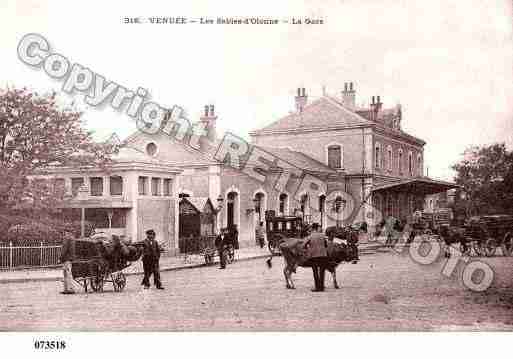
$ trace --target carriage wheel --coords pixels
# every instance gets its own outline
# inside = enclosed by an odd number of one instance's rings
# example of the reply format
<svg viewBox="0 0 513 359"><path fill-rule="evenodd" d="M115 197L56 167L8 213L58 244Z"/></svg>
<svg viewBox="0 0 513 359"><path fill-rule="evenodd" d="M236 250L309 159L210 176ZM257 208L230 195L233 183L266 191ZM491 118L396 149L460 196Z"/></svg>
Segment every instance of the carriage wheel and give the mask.
<svg viewBox="0 0 513 359"><path fill-rule="evenodd" d="M271 254L275 255L280 253L279 246L279 245L284 238L282 235L276 234L268 240L268 247Z"/></svg>
<svg viewBox="0 0 513 359"><path fill-rule="evenodd" d="M497 247L496 248L496 243L495 239L491 238L488 238L484 243L484 251L486 255L490 257L494 255L496 251Z"/></svg>
<svg viewBox="0 0 513 359"><path fill-rule="evenodd" d="M511 233L506 233L502 242L502 251L504 256L513 256L513 234Z"/></svg>
<svg viewBox="0 0 513 359"><path fill-rule="evenodd" d="M114 290L119 292L124 290L123 289L125 288L126 284L126 277L123 272L119 272L114 276L113 281Z"/></svg>

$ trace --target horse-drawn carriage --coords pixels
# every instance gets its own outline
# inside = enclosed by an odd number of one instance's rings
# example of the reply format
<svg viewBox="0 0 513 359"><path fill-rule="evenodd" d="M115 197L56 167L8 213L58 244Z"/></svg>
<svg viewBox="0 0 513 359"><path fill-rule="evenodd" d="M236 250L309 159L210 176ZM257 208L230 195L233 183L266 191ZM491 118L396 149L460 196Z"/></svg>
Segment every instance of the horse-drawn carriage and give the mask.
<svg viewBox="0 0 513 359"><path fill-rule="evenodd" d="M72 278L83 287L86 292L90 289L95 292L99 292L103 291L105 282L112 283L114 291L122 291L126 285L126 277L123 270L129 266L133 261L137 261L142 256L142 244L127 245L120 240L118 236L113 236L111 240L104 237L86 238L75 240L75 251L76 259L72 261Z"/></svg>
<svg viewBox="0 0 513 359"><path fill-rule="evenodd" d="M461 252L465 255L471 255L472 253L479 256L492 256L496 254L497 248L501 248L501 251L504 256L513 256L513 215L485 215L487 216L471 217L463 226L457 227L458 226L441 227L440 234L446 244L450 245L454 243L459 243Z"/></svg>
<svg viewBox="0 0 513 359"><path fill-rule="evenodd" d="M280 252L279 245L282 241L288 238L303 238L309 234L310 226L304 222L302 217L296 216L276 216L274 211L270 210L265 212L266 228L266 232L269 251L273 254L277 254Z"/></svg>

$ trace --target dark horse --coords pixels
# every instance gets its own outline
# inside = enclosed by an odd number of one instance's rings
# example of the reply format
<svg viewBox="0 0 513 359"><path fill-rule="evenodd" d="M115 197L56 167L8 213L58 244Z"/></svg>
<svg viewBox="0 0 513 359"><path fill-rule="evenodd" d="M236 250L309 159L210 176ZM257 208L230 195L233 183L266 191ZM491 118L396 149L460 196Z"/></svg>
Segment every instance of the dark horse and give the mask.
<svg viewBox="0 0 513 359"><path fill-rule="evenodd" d="M279 246L284 259L285 266L283 271L286 282L286 287L289 289L295 289L295 288L291 275L296 272L297 267L312 267L306 255L307 238L300 239L296 238L290 238L281 242ZM325 267L332 275L334 288L338 289L339 287L336 277L336 269L339 264L345 261L348 262L354 260L354 256L347 245L328 242L327 247L328 256L326 257ZM271 253L271 257L266 261L269 268L272 266L272 260L273 256Z"/></svg>

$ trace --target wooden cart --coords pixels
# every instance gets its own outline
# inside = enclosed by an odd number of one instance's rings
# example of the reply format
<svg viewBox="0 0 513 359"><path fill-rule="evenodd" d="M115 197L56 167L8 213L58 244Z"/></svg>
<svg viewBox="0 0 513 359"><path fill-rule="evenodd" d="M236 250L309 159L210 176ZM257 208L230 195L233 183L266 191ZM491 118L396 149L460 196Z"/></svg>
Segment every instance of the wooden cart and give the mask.
<svg viewBox="0 0 513 359"><path fill-rule="evenodd" d="M75 240L75 247L77 258L72 263L72 278L83 287L86 292L90 289L94 292L102 292L104 289L104 284L108 282L112 283L114 291L119 292L125 288L127 280L123 270L130 266L131 262L139 259L142 253L141 246L135 246L130 249L136 252L130 254L129 260L123 256L119 247L112 248L110 252L106 249L102 241L90 239Z"/></svg>

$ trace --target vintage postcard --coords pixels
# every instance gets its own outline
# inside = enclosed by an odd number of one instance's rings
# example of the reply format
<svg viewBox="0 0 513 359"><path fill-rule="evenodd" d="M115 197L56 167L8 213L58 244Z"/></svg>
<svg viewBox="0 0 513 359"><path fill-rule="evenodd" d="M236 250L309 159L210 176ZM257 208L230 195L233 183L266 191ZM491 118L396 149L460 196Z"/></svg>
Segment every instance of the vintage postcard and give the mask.
<svg viewBox="0 0 513 359"><path fill-rule="evenodd" d="M406 332L512 332L513 326L513 2L372 0L239 2L55 2L2 0L0 4L0 196L0 331L31 332L34 352L65 352L70 345L63 333L94 332Z"/></svg>

